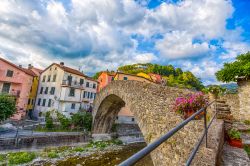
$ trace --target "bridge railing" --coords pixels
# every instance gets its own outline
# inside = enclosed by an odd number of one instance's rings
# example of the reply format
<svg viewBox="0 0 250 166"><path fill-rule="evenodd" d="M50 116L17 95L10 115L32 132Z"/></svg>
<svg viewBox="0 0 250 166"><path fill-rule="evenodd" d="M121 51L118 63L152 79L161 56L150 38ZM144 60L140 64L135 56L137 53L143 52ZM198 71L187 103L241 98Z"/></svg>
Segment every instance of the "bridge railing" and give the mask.
<svg viewBox="0 0 250 166"><path fill-rule="evenodd" d="M212 105L215 101L215 100L208 104L203 108L202 108L195 113L191 116L183 121L175 127L161 137L157 140L151 143L141 150L126 160L122 162L119 166L129 166L133 165L139 161L143 158L150 153L164 142L166 141L186 125L198 115L199 115L204 112L204 131L201 137L195 146L188 159L186 163L186 166L189 166L191 163L196 154L204 139L205 137L205 144L207 148L207 136L208 130L211 125L217 114L217 109L215 104L215 113L212 118L208 125L207 122L207 108Z"/></svg>

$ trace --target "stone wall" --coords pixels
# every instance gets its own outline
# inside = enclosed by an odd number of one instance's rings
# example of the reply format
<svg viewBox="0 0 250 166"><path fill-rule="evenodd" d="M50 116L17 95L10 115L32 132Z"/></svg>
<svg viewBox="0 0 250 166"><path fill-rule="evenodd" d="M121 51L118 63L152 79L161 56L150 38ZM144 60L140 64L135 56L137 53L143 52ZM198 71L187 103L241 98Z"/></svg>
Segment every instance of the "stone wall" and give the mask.
<svg viewBox="0 0 250 166"><path fill-rule="evenodd" d="M237 94L227 94L223 96L220 96L219 99L226 101L226 105L227 103L230 107L231 114L232 114L234 119L237 120L241 120L240 110L240 106L239 95Z"/></svg>
<svg viewBox="0 0 250 166"><path fill-rule="evenodd" d="M159 138L183 121L181 117L173 111L173 106L176 98L192 92L185 89L180 89L172 87L165 87L148 83L144 83L135 81L114 81L103 89L96 97L93 114L93 127L92 134L99 134L110 133L111 128L120 109L126 104L135 117L139 127L143 134L144 138L147 143L150 143ZM193 148L200 138L204 128L203 120L194 120L189 123L166 142L161 145L151 153L151 155L155 166L163 166L170 165L174 166L184 165ZM205 158L201 159L204 163L215 163L215 154L209 160ZM208 154L209 149L205 148L202 152Z"/></svg>
<svg viewBox="0 0 250 166"><path fill-rule="evenodd" d="M239 94L239 101L240 107L239 111L240 119L243 120L250 120L250 80L242 80L244 81L240 81L238 82L239 88L238 90Z"/></svg>
<svg viewBox="0 0 250 166"><path fill-rule="evenodd" d="M44 136L40 136L26 137L22 137L17 140L15 138L1 139L0 140L0 151L7 150L19 149L26 148L24 149L35 148L44 148L48 146L59 146L70 145L76 143L80 143L87 142L91 140L91 137L87 135L83 134L77 134L71 135L67 134L69 135L64 135Z"/></svg>

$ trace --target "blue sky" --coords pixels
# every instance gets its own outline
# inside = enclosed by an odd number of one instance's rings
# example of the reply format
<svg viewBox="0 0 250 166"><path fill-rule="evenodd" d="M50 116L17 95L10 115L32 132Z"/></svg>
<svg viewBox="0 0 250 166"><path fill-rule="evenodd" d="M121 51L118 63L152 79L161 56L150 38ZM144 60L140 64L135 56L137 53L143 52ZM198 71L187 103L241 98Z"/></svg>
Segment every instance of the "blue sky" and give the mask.
<svg viewBox="0 0 250 166"><path fill-rule="evenodd" d="M121 65L137 63L146 63L150 62L164 65L171 64L184 70L188 70L194 73L197 77L201 78L204 84L218 84L214 76L215 72L222 68L223 63L233 61L238 54L244 53L250 50L250 16L248 10L250 7L250 1L246 0L167 0L104 0L100 1L92 0L38 0L34 1L30 0L0 0L0 56L16 63L26 66L30 63L37 67L44 68L51 63L56 62L64 61L66 65L76 68L81 68L81 70L90 75L98 71L107 69L114 70Z"/></svg>

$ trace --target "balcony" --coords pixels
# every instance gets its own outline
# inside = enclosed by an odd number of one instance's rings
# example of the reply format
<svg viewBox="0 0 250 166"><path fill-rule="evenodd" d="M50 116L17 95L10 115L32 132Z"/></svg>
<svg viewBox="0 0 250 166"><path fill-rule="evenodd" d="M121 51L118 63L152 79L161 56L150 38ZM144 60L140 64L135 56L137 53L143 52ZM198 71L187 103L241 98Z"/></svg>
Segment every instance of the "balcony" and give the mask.
<svg viewBox="0 0 250 166"><path fill-rule="evenodd" d="M63 86L67 86L75 88L84 89L84 84L80 84L80 83L75 81L63 80L61 85Z"/></svg>

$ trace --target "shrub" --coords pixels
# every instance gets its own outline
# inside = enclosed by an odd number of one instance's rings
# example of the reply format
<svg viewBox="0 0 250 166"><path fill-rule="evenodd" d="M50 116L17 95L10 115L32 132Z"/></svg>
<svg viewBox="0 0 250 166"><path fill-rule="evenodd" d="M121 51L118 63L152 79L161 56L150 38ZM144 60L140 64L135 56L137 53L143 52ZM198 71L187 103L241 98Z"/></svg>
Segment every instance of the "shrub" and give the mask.
<svg viewBox="0 0 250 166"><path fill-rule="evenodd" d="M7 157L8 157L9 164L22 164L27 163L31 161L36 158L36 156L34 152L17 152L15 153L9 153Z"/></svg>
<svg viewBox="0 0 250 166"><path fill-rule="evenodd" d="M16 109L15 101L14 97L12 97L6 94L0 94L0 121L4 120L10 117L15 113Z"/></svg>
<svg viewBox="0 0 250 166"><path fill-rule="evenodd" d="M77 152L82 152L86 150L84 147L75 147L75 149L74 147L72 151Z"/></svg>
<svg viewBox="0 0 250 166"><path fill-rule="evenodd" d="M230 129L228 133L228 136L232 139L236 139L237 140L241 139L241 134L238 130L234 129Z"/></svg>
<svg viewBox="0 0 250 166"><path fill-rule="evenodd" d="M249 157L250 155L250 145L246 145L245 144L244 149L247 153Z"/></svg>
<svg viewBox="0 0 250 166"><path fill-rule="evenodd" d="M191 110L195 112L204 107L205 107L208 102L203 93L201 92L197 92L199 93L191 94L186 95L188 96L182 97L178 97L175 102L174 109L174 111L179 112L177 113L184 114L186 112Z"/></svg>
<svg viewBox="0 0 250 166"><path fill-rule="evenodd" d="M6 161L6 154L0 154L0 163Z"/></svg>
<svg viewBox="0 0 250 166"><path fill-rule="evenodd" d="M55 151L51 151L47 153L49 154L47 156L50 158L55 158L59 157L58 153Z"/></svg>
<svg viewBox="0 0 250 166"><path fill-rule="evenodd" d="M250 120L246 120L245 119L244 124L249 125L250 125Z"/></svg>

